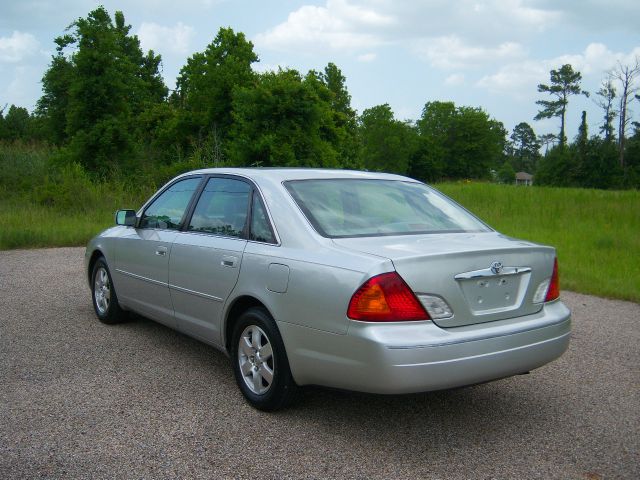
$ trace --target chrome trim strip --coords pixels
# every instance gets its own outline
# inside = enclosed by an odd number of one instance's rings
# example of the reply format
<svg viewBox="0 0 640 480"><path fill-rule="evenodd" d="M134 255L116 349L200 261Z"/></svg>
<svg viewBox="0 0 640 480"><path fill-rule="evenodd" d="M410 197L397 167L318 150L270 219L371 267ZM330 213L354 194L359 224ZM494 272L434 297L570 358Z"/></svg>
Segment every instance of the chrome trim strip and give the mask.
<svg viewBox="0 0 640 480"><path fill-rule="evenodd" d="M175 290L204 298L215 301L220 303L223 302L223 299L215 296L200 292L181 287L175 285L169 284L169 288Z"/></svg>
<svg viewBox="0 0 640 480"><path fill-rule="evenodd" d="M512 275L531 272L531 267L503 267L501 271L497 274L493 272L490 268L462 273L455 275L454 280L462 280L485 277L496 277L508 275Z"/></svg>
<svg viewBox="0 0 640 480"><path fill-rule="evenodd" d="M447 347L448 346L474 342L511 336L560 325L566 322L571 322L570 318L566 318L547 325L514 331L500 335L488 335L476 338L457 340L433 344L401 346L386 346L387 349L392 350L407 350L429 348ZM571 333L572 332L568 332L555 338L560 338Z"/></svg>
<svg viewBox="0 0 640 480"><path fill-rule="evenodd" d="M431 365L453 363L458 362L461 360L472 358L486 357L495 355L499 355L506 352L510 352L524 349L552 342L556 342L570 336L570 331L559 336L524 345L520 345L512 348L508 348L504 350L492 351L484 353L473 355L466 357L455 358L430 362L424 363L404 364L399 366L405 367L412 366Z"/></svg>
<svg viewBox="0 0 640 480"><path fill-rule="evenodd" d="M116 272L134 278L148 282L157 285L164 286L168 286L168 284L167 283L152 279L119 269L116 269Z"/></svg>

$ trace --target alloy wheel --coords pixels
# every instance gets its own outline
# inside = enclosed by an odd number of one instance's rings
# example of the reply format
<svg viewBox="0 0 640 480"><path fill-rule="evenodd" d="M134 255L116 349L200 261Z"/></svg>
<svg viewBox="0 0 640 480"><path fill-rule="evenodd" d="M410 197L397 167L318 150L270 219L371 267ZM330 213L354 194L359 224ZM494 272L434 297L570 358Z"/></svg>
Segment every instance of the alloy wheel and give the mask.
<svg viewBox="0 0 640 480"><path fill-rule="evenodd" d="M96 271L94 282L94 297L97 309L100 315L106 315L108 311L111 298L111 287L108 274L104 267L99 267Z"/></svg>
<svg viewBox="0 0 640 480"><path fill-rule="evenodd" d="M265 394L270 388L273 382L275 373L273 352L271 342L263 330L259 327L255 325L250 325L245 328L240 337L238 347L238 361L243 380L251 392L258 395Z"/></svg>

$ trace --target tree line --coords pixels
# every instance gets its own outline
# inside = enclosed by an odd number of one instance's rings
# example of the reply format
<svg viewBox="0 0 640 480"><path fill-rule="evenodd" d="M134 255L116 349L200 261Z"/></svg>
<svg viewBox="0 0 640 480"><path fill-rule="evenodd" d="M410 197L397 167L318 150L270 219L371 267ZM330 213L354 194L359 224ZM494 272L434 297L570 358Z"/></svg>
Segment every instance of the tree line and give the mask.
<svg viewBox="0 0 640 480"><path fill-rule="evenodd" d="M352 107L344 75L335 64L304 73L288 68L258 74L253 68L259 57L243 33L222 27L204 51L193 54L180 70L174 91L169 90L161 77L161 56L152 51L144 52L121 11L112 16L101 6L71 24L64 34L55 39L56 51L42 79L42 94L33 113L13 105L0 111L0 142L42 142L56 147L55 164L78 166L95 178L118 176L132 177L144 171L172 172L200 166L294 166L362 169L393 172L432 182L448 179L492 179L511 184L517 171L533 172L537 184L607 188L638 188L640 184L640 125L631 121L631 102L637 98L639 65L619 65L609 73L594 98L604 113L600 132L590 136L584 111L578 136L569 143L564 130L570 96L589 94L580 88L581 75L568 64L550 72L550 83L538 85L538 92L549 96L538 101L541 108L535 119L559 118L559 135L537 136L529 123L519 123L510 134L503 125L482 109L439 101L427 102L417 121L399 121L388 104L373 106L358 114Z"/></svg>

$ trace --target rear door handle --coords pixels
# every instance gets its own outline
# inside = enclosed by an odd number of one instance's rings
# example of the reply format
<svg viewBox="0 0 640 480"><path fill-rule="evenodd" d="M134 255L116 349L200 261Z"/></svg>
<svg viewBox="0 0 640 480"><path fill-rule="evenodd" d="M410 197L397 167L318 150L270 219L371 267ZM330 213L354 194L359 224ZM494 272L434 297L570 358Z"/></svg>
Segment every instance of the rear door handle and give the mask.
<svg viewBox="0 0 640 480"><path fill-rule="evenodd" d="M238 258L234 256L224 256L226 257L222 257L221 265L226 267L235 268L237 264Z"/></svg>
<svg viewBox="0 0 640 480"><path fill-rule="evenodd" d="M168 251L167 247L163 246L158 246L156 249L155 254L159 256L164 256L166 255Z"/></svg>

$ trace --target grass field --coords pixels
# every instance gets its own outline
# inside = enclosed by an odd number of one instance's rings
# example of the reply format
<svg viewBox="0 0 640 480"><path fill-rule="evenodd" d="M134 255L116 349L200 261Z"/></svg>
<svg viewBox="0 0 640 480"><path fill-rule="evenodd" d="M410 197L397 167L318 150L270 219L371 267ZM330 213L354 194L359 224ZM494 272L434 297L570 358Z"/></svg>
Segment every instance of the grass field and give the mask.
<svg viewBox="0 0 640 480"><path fill-rule="evenodd" d="M139 195L123 191L101 195L101 191L108 189L108 185L104 184L97 187L90 187L92 191L77 196L79 204L74 206L69 204L73 200L69 199L61 206L50 206L44 205L25 196L7 199L0 199L0 250L6 249L66 246L78 246L86 244L88 240L101 231L114 224L114 213L119 208L139 208L147 197L147 193Z"/></svg>
<svg viewBox="0 0 640 480"><path fill-rule="evenodd" d="M562 288L579 292L640 302L640 191L613 191L536 187L520 187L489 184L438 184L439 189L463 205L502 233L513 236L557 247Z"/></svg>
<svg viewBox="0 0 640 480"><path fill-rule="evenodd" d="M114 224L113 212L107 210L95 209L83 212L73 211L65 212L60 209L56 209L32 203L20 203L13 201L0 201L0 249L32 248L62 246L76 246L83 245L98 232Z"/></svg>
<svg viewBox="0 0 640 480"><path fill-rule="evenodd" d="M562 288L585 293L640 302L640 191L609 191L536 187L529 188L480 183L447 183L436 186L503 234L555 246L558 252ZM118 208L138 208L149 194L150 189L128 190L107 184L92 185L82 181L71 181L67 190L56 184L56 195L66 200L57 206L50 206L34 200L32 195L12 196L7 190L0 198L0 249L27 248L84 245L93 235L113 224L113 213Z"/></svg>

